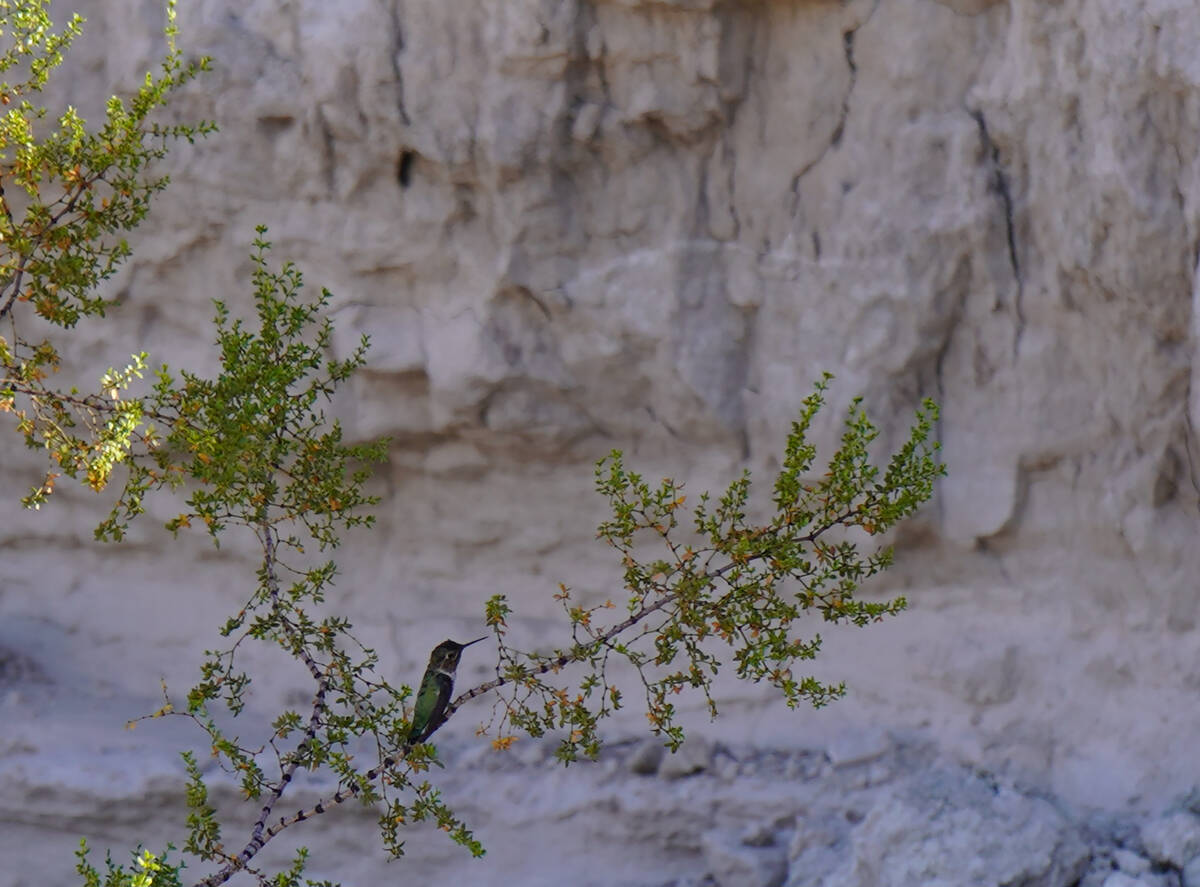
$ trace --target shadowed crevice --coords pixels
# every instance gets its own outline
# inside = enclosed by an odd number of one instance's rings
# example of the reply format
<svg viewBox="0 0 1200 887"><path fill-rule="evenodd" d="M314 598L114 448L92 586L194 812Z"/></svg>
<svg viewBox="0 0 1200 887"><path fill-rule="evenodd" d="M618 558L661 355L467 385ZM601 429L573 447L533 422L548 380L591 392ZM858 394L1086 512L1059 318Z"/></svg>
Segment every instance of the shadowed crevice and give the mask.
<svg viewBox="0 0 1200 887"><path fill-rule="evenodd" d="M1014 223L1014 203L1009 179L1001 161L999 148L990 135L985 118L981 110L967 110L976 123L991 171L988 188L999 196L1003 212L1009 260L1016 286L1014 309L1016 328L1013 346L1013 352L1015 357L1025 326L1023 307L1024 284Z"/></svg>

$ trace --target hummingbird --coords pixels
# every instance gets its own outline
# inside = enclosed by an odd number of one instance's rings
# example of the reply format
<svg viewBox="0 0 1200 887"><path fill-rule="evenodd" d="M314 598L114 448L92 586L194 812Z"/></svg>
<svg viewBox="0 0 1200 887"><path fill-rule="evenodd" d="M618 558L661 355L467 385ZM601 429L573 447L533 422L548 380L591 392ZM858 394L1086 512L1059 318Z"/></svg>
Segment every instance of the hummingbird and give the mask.
<svg viewBox="0 0 1200 887"><path fill-rule="evenodd" d="M409 745L424 741L445 721L445 712L453 691L453 682L462 652L466 647L487 639L487 636L463 644L448 639L436 646L432 652L418 691L408 741Z"/></svg>

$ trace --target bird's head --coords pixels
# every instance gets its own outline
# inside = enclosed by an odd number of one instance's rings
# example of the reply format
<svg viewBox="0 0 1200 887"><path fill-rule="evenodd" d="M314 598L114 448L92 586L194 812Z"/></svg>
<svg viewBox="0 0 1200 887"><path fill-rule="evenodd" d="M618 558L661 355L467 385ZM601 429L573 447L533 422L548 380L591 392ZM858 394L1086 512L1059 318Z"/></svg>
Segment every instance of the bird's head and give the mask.
<svg viewBox="0 0 1200 887"><path fill-rule="evenodd" d="M433 650L430 660L430 667L452 671L457 668L462 652L467 646L486 640L486 636L467 643L459 643L449 639L444 641Z"/></svg>

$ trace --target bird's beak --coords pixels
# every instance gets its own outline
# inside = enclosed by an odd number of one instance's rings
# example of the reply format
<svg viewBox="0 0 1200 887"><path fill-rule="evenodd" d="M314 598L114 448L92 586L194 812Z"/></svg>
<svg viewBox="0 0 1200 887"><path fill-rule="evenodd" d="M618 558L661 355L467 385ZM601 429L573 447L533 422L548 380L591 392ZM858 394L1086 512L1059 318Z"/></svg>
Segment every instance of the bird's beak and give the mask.
<svg viewBox="0 0 1200 887"><path fill-rule="evenodd" d="M470 646L474 644L482 641L488 639L490 636L485 636L472 641L462 645L463 648Z"/></svg>

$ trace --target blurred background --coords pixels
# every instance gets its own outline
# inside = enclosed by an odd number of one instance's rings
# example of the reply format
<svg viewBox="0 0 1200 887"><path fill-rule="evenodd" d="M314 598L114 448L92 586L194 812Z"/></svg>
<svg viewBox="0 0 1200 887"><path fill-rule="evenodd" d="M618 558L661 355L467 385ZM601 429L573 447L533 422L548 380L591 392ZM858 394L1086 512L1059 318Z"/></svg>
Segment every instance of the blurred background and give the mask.
<svg viewBox="0 0 1200 887"><path fill-rule="evenodd" d="M697 769L677 779L638 776L645 720L638 709L611 725L612 761L563 771L531 740L499 758L472 734L488 707L465 708L446 730L447 786L494 852L480 864L435 835L412 839L409 860L384 868L368 814L352 812L295 840L328 850L320 874L353 882L454 872L462 883L785 883L774 875L721 875L722 854L781 846L787 883L885 883L884 875L821 876L801 835L820 798L855 797L870 828L900 773L979 772L1051 807L1064 834L1098 821L1153 821L1199 781L1198 485L1196 268L1200 249L1200 19L1192 3L1143 0L510 0L504 3L425 0L183 0L179 15L185 52L214 56L214 67L171 106L178 120L215 119L221 133L170 154L171 178L110 292L120 303L107 320L63 339L81 385L141 349L177 368L212 369L212 298L247 311L253 227L268 224L275 262L295 260L310 287L331 289L339 357L370 335L369 365L331 407L354 440L391 436L389 461L377 474L379 528L347 537L333 599L399 681L416 682L433 643L481 635L483 600L501 591L515 604L514 637L535 642L562 630L558 581L592 602L620 594L620 562L593 535L606 507L592 491L592 462L616 446L647 477L674 476L693 492L721 488L748 466L765 494L799 404L825 369L837 375L816 435L829 455L848 398L861 393L888 449L900 443L923 396L939 401L947 475L922 513L896 534L897 566L866 589L871 596L908 595L910 611L871 629L829 632L815 674L848 681L849 697L824 711L788 711L767 687L720 683L716 722L692 699ZM180 725L122 725L159 705L159 677L181 690L253 584L253 545L166 534L159 521L179 510L163 499L123 546L91 541L108 499L65 486L41 512L23 512L16 499L41 478L39 458L9 436L0 473L0 787L1 853L45 865L40 883L67 883L79 834L120 847L180 835L178 747L201 738ZM97 121L105 97L135 84L162 54L163 7L156 0L54 0L57 20L78 9L89 19L48 99ZM310 692L303 666L280 660L260 679L254 705L302 704ZM767 810L767 843L745 840L741 803ZM821 847L859 847L851 815ZM487 677L494 663L472 650L459 680ZM1035 883L1069 883L1070 860ZM1145 836L1126 843L1161 864ZM868 761L886 762L876 776L853 776Z"/></svg>

